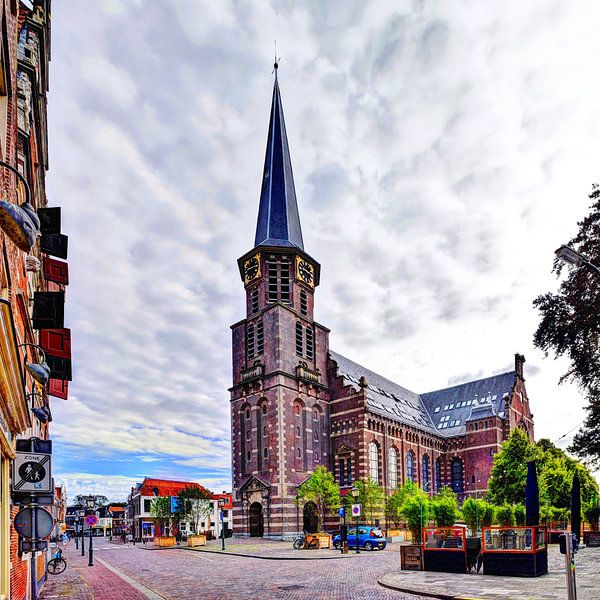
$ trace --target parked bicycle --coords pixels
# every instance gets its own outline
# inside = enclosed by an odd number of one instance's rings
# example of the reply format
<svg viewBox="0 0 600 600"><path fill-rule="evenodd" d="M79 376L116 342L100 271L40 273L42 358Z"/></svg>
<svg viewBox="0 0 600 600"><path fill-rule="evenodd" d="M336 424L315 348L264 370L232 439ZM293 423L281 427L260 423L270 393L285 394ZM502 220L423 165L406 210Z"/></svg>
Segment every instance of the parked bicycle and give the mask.
<svg viewBox="0 0 600 600"><path fill-rule="evenodd" d="M47 569L48 573L53 574L60 574L66 569L67 565L66 559L62 558L62 549L58 548L54 554L52 559L47 563Z"/></svg>
<svg viewBox="0 0 600 600"><path fill-rule="evenodd" d="M293 544L293 548L297 550L305 548L318 548L318 541L315 539L311 540L307 546L306 542L306 538L308 534L308 531L304 531L303 535L299 536L294 540Z"/></svg>

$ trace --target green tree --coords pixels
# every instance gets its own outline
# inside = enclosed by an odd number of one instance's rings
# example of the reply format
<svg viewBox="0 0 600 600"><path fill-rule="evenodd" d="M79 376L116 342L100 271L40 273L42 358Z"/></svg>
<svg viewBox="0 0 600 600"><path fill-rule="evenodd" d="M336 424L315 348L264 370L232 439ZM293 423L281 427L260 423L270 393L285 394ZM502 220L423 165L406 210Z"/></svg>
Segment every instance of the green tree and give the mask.
<svg viewBox="0 0 600 600"><path fill-rule="evenodd" d="M463 502L462 509L463 520L471 532L471 536L476 536L480 527L484 526L491 525L493 518L493 507L485 501L469 497Z"/></svg>
<svg viewBox="0 0 600 600"><path fill-rule="evenodd" d="M181 509L177 516L177 520L189 519L193 526L193 530L196 534L200 532L200 523L208 518L211 513L210 504L210 492L204 488L197 486L187 486L179 492L178 496L181 501Z"/></svg>
<svg viewBox="0 0 600 600"><path fill-rule="evenodd" d="M502 444L500 452L495 455L488 485L488 496L491 501L498 505L506 503L512 504L522 502L525 498L527 471L527 462L535 457L534 448L527 435L522 429L516 428L507 440Z"/></svg>
<svg viewBox="0 0 600 600"><path fill-rule="evenodd" d="M369 478L362 480L356 480L355 485L359 491L359 495L356 501L350 494L345 498L348 506L355 503L360 503L362 506L362 511L367 523L373 523L375 519L384 513L385 502L386 498L384 490L378 483L374 482Z"/></svg>
<svg viewBox="0 0 600 600"><path fill-rule="evenodd" d="M430 502L427 494L422 492L407 496L402 506L402 514L407 524L408 529L411 531L413 543L420 543L422 528L428 525L430 512Z"/></svg>
<svg viewBox="0 0 600 600"><path fill-rule="evenodd" d="M592 531L598 531L599 522L600 518L600 499L596 494L587 502L583 504L582 511L585 519L589 524Z"/></svg>
<svg viewBox="0 0 600 600"><path fill-rule="evenodd" d="M494 506L485 501L480 500L480 506L481 512L480 523L481 527L488 527L492 525L495 515Z"/></svg>
<svg viewBox="0 0 600 600"><path fill-rule="evenodd" d="M327 470L324 466L319 466L311 475L307 480L298 487L296 501L298 504L302 503L313 502L316 508L318 532L322 530L325 513L329 510L340 506L340 500L339 487L335 481L332 473Z"/></svg>
<svg viewBox="0 0 600 600"><path fill-rule="evenodd" d="M446 494L437 496L431 500L431 511L435 524L439 527L450 527L454 525L458 516L458 509L456 496L453 492L451 495L446 493Z"/></svg>
<svg viewBox="0 0 600 600"><path fill-rule="evenodd" d="M522 504L518 504L513 507L514 517L516 525L520 526L524 526L526 522L526 507Z"/></svg>
<svg viewBox="0 0 600 600"><path fill-rule="evenodd" d="M150 512L154 518L160 529L161 535L165 535L168 527L171 525L173 516L171 512L171 504L170 497L156 497L151 501Z"/></svg>
<svg viewBox="0 0 600 600"><path fill-rule="evenodd" d="M600 329L600 278L583 265L575 268L571 267L556 293L549 292L534 299L534 305L540 312L541 319L534 336L534 344L548 355L551 350L555 356L565 356L569 362L569 368L560 381L574 381L584 394L587 401L587 417L583 428L577 433L569 450L581 457L589 460L596 466L600 466L600 353L599 349ZM589 197L592 201L589 215L578 223L579 231L568 245L585 256L596 265L600 265L600 187L595 184ZM553 272L559 277L565 267L564 263L555 258Z"/></svg>
<svg viewBox="0 0 600 600"><path fill-rule="evenodd" d="M502 526L515 526L515 518L513 508L510 504L504 504L496 508L495 517L498 524Z"/></svg>

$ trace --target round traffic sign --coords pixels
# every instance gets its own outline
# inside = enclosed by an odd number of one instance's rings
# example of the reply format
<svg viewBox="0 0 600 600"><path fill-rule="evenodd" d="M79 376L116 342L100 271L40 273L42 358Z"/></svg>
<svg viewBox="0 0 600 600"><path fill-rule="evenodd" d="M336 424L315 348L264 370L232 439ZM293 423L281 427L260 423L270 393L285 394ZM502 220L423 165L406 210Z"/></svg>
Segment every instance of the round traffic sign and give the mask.
<svg viewBox="0 0 600 600"><path fill-rule="evenodd" d="M31 508L24 508L19 511L14 519L14 523L15 529L20 536L26 538L32 538L35 524L35 529L36 539L47 537L52 531L54 527L54 520L51 514L47 511L40 507L33 507Z"/></svg>
<svg viewBox="0 0 600 600"><path fill-rule="evenodd" d="M92 515L87 515L85 518L85 522L88 526L92 527L93 526L98 522L98 518L95 515L91 514Z"/></svg>

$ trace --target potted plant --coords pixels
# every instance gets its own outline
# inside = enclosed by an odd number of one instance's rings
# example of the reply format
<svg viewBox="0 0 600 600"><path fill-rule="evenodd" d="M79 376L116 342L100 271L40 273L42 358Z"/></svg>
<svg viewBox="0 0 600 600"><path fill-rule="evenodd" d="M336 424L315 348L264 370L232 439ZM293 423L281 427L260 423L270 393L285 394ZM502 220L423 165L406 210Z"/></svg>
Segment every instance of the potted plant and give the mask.
<svg viewBox="0 0 600 600"><path fill-rule="evenodd" d="M201 521L209 519L211 511L210 506L210 493L205 489L198 486L188 486L179 492L179 497L181 501L181 507L182 515L189 519L193 528L193 535L188 535L187 542L189 547L203 546L206 545L207 535L199 530Z"/></svg>
<svg viewBox="0 0 600 600"><path fill-rule="evenodd" d="M158 546L170 547L176 545L176 537L167 534L172 521L171 504L169 497L157 497L152 500L150 512L154 519L160 531L160 535L155 537L154 543Z"/></svg>
<svg viewBox="0 0 600 600"><path fill-rule="evenodd" d="M305 504L309 502L314 503L317 522L317 533L306 535L305 544L305 548L331 548L331 535L323 531L323 525L325 513L331 508L337 508L340 504L339 488L335 481L332 473L327 470L324 466L320 466L297 488L296 505Z"/></svg>
<svg viewBox="0 0 600 600"><path fill-rule="evenodd" d="M583 514L585 519L589 525L590 529L589 531L584 530L583 534L584 536L584 543L592 547L600 546L599 524L600 518L600 499L597 495L593 495L588 502L583 505Z"/></svg>

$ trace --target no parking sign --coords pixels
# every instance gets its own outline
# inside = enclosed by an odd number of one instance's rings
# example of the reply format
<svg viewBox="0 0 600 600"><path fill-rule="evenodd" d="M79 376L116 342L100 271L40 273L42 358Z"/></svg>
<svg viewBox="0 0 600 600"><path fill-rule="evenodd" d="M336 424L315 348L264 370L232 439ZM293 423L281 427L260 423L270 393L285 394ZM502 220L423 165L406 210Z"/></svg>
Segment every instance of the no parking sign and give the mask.
<svg viewBox="0 0 600 600"><path fill-rule="evenodd" d="M353 504L352 507L352 516L355 517L360 517L361 515L362 505L360 504Z"/></svg>

